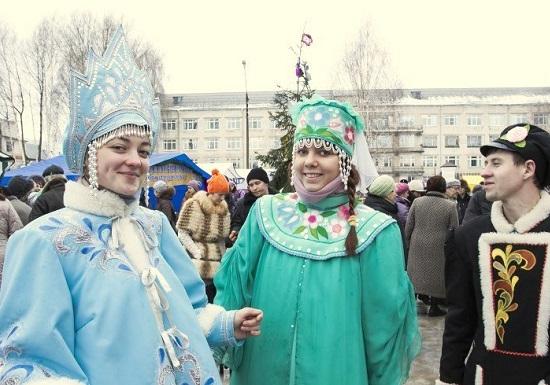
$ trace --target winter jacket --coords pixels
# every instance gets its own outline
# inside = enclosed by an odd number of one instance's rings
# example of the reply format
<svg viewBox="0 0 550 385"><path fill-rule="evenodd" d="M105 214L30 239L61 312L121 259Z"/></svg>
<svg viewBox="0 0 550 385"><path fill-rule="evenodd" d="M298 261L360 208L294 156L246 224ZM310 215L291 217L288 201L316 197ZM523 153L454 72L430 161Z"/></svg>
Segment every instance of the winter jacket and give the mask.
<svg viewBox="0 0 550 385"><path fill-rule="evenodd" d="M490 215L492 203L486 199L486 193L484 189L482 189L473 194L469 201L462 223L466 223L476 217L482 215Z"/></svg>
<svg viewBox="0 0 550 385"><path fill-rule="evenodd" d="M23 225L17 213L9 201L5 199L5 200L0 201L0 285L2 281L2 273L3 269L4 259L6 244L11 235L17 230L21 229Z"/></svg>
<svg viewBox="0 0 550 385"><path fill-rule="evenodd" d="M65 190L65 185L67 181L65 177L59 176L60 177L55 177L45 185L40 195L36 200L31 210L29 217L29 222L30 222L41 216L65 207L63 201Z"/></svg>
<svg viewBox="0 0 550 385"><path fill-rule="evenodd" d="M177 219L171 199L169 199L159 198L156 210L160 211L164 213L168 219L172 228L176 231L176 225Z"/></svg>
<svg viewBox="0 0 550 385"><path fill-rule="evenodd" d="M406 198L397 195L396 200L397 209L397 213L399 220L399 222L403 229L405 228L406 224L407 218L411 204L411 202Z"/></svg>
<svg viewBox="0 0 550 385"><path fill-rule="evenodd" d="M242 198L237 201L232 217L231 222L231 231L239 232L241 228L246 220L249 212L252 206L258 198L248 191ZM275 190L268 186L268 195L272 195L275 194Z"/></svg>
<svg viewBox="0 0 550 385"><path fill-rule="evenodd" d="M31 207L27 204L17 198L18 197L12 196L8 196L7 198L17 213L24 227L29 221L29 216L31 211Z"/></svg>
<svg viewBox="0 0 550 385"><path fill-rule="evenodd" d="M461 224L465 215L468 205L469 202L471 198L467 193L464 197L458 196L457 197L457 207L459 222L459 224Z"/></svg>
<svg viewBox="0 0 550 385"><path fill-rule="evenodd" d="M227 204L224 200L218 204L214 204L205 191L199 191L191 198L186 201L180 213L177 224L178 237L189 253L202 278L205 279L212 279L218 268L221 258L225 251L224 239L229 235L230 221L230 216Z"/></svg>
<svg viewBox="0 0 550 385"><path fill-rule="evenodd" d="M402 238L403 244L403 249L406 254L406 244L405 240L404 227L401 225L398 214L398 207L396 203L392 203L385 199L381 197L373 195L368 193L365 199L364 204L369 207L375 210L383 213L390 216L395 219L399 226Z"/></svg>

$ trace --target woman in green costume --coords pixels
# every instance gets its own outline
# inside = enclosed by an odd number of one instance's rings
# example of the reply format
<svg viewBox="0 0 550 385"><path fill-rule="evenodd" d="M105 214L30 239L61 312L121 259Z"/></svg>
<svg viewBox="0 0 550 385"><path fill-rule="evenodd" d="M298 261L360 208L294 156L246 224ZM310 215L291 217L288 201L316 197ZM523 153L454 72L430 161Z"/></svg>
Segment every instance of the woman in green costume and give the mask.
<svg viewBox="0 0 550 385"><path fill-rule="evenodd" d="M412 361L420 349L413 289L404 269L402 240L397 223L388 216L373 210L356 201L355 192L362 179L365 186L377 175L365 141L363 120L349 105L316 97L297 105L292 116L296 126L292 172L292 181L297 193L264 196L255 203L235 245L225 254L214 282L218 291L215 302L230 310L250 306L264 310L264 318L261 336L225 352L224 361L232 370L231 385L396 385L405 383Z"/></svg>

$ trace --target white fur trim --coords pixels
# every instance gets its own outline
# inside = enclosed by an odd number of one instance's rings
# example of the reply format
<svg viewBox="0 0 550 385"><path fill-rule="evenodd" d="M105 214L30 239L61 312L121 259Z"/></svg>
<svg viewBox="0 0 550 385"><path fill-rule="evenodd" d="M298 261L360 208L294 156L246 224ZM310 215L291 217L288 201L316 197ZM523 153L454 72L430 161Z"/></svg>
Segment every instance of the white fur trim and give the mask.
<svg viewBox="0 0 550 385"><path fill-rule="evenodd" d="M536 385L549 385L544 381L546 380L540 380L538 384Z"/></svg>
<svg viewBox="0 0 550 385"><path fill-rule="evenodd" d="M97 192L97 197L93 197L88 187L79 182L68 181L65 186L64 201L65 206L67 207L97 215L109 217L125 217L135 211L139 203L137 199L129 205L124 200L114 193L106 190L101 190Z"/></svg>
<svg viewBox="0 0 550 385"><path fill-rule="evenodd" d="M207 336L209 335L213 326L215 320L221 313L226 312L224 308L218 305L211 304L207 304L198 314L197 316L199 323L204 335Z"/></svg>
<svg viewBox="0 0 550 385"><path fill-rule="evenodd" d="M454 383L450 384L452 383L447 383L442 381L438 379L435 380L435 385L459 385Z"/></svg>
<svg viewBox="0 0 550 385"><path fill-rule="evenodd" d="M497 232L502 233L511 233L514 229L513 224L510 224L506 218L503 213L502 205L502 201L497 201L492 204L491 210L491 221Z"/></svg>
<svg viewBox="0 0 550 385"><path fill-rule="evenodd" d="M491 209L491 221L497 232L504 233L510 233L515 230L519 233L526 233L549 216L550 216L550 195L545 191L541 191L541 198L531 210L520 218L513 224L509 223L504 214L502 209L503 205L501 201L494 202Z"/></svg>
<svg viewBox="0 0 550 385"><path fill-rule="evenodd" d="M496 348L495 315L493 297L491 274L493 260L490 256L491 245L496 243L519 244L546 245L546 249L545 264L543 268L543 274L538 313L535 348L536 354L543 356L547 354L549 350L549 343L548 326L550 322L550 232L541 232L539 233L526 233L522 234L514 233L505 234L501 233L485 233L480 236L479 243L479 260L482 300L482 305L483 321L486 332L485 333L484 342L487 349L492 350Z"/></svg>
<svg viewBox="0 0 550 385"><path fill-rule="evenodd" d="M480 365L476 365L475 378L475 385L483 385L483 369Z"/></svg>
<svg viewBox="0 0 550 385"><path fill-rule="evenodd" d="M514 225L518 233L524 233L530 231L534 227L545 219L550 215L550 195L545 191L541 191L541 197L540 199L532 210L517 220Z"/></svg>
<svg viewBox="0 0 550 385"><path fill-rule="evenodd" d="M32 380L26 383L29 385L85 385L85 383L75 380L64 377L59 377L57 378L47 378L35 380Z"/></svg>

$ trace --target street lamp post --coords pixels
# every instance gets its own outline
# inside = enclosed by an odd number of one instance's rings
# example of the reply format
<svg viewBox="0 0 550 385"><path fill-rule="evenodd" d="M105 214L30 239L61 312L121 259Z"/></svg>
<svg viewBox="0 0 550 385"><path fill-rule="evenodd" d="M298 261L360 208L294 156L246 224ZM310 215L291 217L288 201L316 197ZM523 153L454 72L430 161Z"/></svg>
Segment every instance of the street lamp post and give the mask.
<svg viewBox="0 0 550 385"><path fill-rule="evenodd" d="M246 65L246 61L242 59L243 71L244 69L245 89L245 144L245 168L248 169L249 167L249 112L248 108L249 100L247 88L247 80Z"/></svg>

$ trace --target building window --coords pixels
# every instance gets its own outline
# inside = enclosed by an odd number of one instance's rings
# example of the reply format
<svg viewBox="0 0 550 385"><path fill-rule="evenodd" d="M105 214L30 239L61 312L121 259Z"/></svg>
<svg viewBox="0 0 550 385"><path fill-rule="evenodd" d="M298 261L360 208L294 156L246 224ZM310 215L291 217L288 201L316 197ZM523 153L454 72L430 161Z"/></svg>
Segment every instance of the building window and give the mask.
<svg viewBox="0 0 550 385"><path fill-rule="evenodd" d="M489 142L493 142L494 141L500 137L500 134L492 134L490 135L489 136Z"/></svg>
<svg viewBox="0 0 550 385"><path fill-rule="evenodd" d="M376 146L379 148L392 148L392 137L389 135L378 135L376 138Z"/></svg>
<svg viewBox="0 0 550 385"><path fill-rule="evenodd" d="M198 121L195 119L184 119L183 122L183 129L186 130L196 130L198 125Z"/></svg>
<svg viewBox="0 0 550 385"><path fill-rule="evenodd" d="M423 147L428 148L436 148L438 139L437 135L426 135L421 139L423 140L422 145Z"/></svg>
<svg viewBox="0 0 550 385"><path fill-rule="evenodd" d="M241 118L228 118L227 123L227 128L230 129L240 129L241 127Z"/></svg>
<svg viewBox="0 0 550 385"><path fill-rule="evenodd" d="M401 115L399 120L400 126L405 127L410 127L414 126L414 122L415 122L414 116L410 115Z"/></svg>
<svg viewBox="0 0 550 385"><path fill-rule="evenodd" d="M227 160L229 161L228 162L232 163L232 166L235 168L240 168L240 159L238 158L231 158Z"/></svg>
<svg viewBox="0 0 550 385"><path fill-rule="evenodd" d="M164 150L167 151L172 151L176 150L176 141L175 139L171 139L169 140L164 140L163 145Z"/></svg>
<svg viewBox="0 0 550 385"><path fill-rule="evenodd" d="M512 114L510 118L510 123L511 125L521 123L526 123L528 122L528 118L526 114Z"/></svg>
<svg viewBox="0 0 550 385"><path fill-rule="evenodd" d="M13 152L13 141L10 139L5 139L5 148L6 152L10 153Z"/></svg>
<svg viewBox="0 0 550 385"><path fill-rule="evenodd" d="M433 155L425 155L423 158L423 166L426 167L437 167L437 156Z"/></svg>
<svg viewBox="0 0 550 385"><path fill-rule="evenodd" d="M445 156L445 163L451 164L457 166L458 166L458 157L455 155L451 155L449 156Z"/></svg>
<svg viewBox="0 0 550 385"><path fill-rule="evenodd" d="M392 156L383 156L375 158L375 165L378 167L385 167L383 168L391 167L392 165Z"/></svg>
<svg viewBox="0 0 550 385"><path fill-rule="evenodd" d="M373 118L372 117L371 121L374 128L379 129L384 129L388 127L388 117L386 116L378 116Z"/></svg>
<svg viewBox="0 0 550 385"><path fill-rule="evenodd" d="M437 126L437 115L423 115L422 118L424 127L433 127Z"/></svg>
<svg viewBox="0 0 550 385"><path fill-rule="evenodd" d="M218 149L219 141L219 139L217 138L208 138L207 140L206 149L211 150L213 150Z"/></svg>
<svg viewBox="0 0 550 385"><path fill-rule="evenodd" d="M537 125L544 125L548 124L548 114L539 113L535 113L534 116L534 124Z"/></svg>
<svg viewBox="0 0 550 385"><path fill-rule="evenodd" d="M481 146L482 136L480 135L468 135L467 138L467 147L479 147Z"/></svg>
<svg viewBox="0 0 550 385"><path fill-rule="evenodd" d="M467 121L468 126L481 126L481 117L478 115L469 115Z"/></svg>
<svg viewBox="0 0 550 385"><path fill-rule="evenodd" d="M277 121L275 120L271 120L271 128L274 129L278 129Z"/></svg>
<svg viewBox="0 0 550 385"><path fill-rule="evenodd" d="M278 149L281 148L281 142L279 138L273 138L272 143L272 147L270 148L274 149Z"/></svg>
<svg viewBox="0 0 550 385"><path fill-rule="evenodd" d="M490 127L500 127L504 126L505 122L505 118L503 114L490 114L489 117L489 123Z"/></svg>
<svg viewBox="0 0 550 385"><path fill-rule="evenodd" d="M183 149L188 150L194 150L198 148L198 139L194 138L191 138L187 139L183 139Z"/></svg>
<svg viewBox="0 0 550 385"><path fill-rule="evenodd" d="M482 166L481 160L481 156L477 156L469 156L468 161L469 167L476 168L478 168Z"/></svg>
<svg viewBox="0 0 550 385"><path fill-rule="evenodd" d="M249 124L250 128L255 129L260 129L261 127L261 118L257 117L252 117L251 119L250 117Z"/></svg>
<svg viewBox="0 0 550 385"><path fill-rule="evenodd" d="M227 141L227 149L229 149L236 150L241 148L241 138L228 138Z"/></svg>
<svg viewBox="0 0 550 385"><path fill-rule="evenodd" d="M459 147L459 136L455 135L446 135L445 138L445 147Z"/></svg>
<svg viewBox="0 0 550 385"><path fill-rule="evenodd" d="M399 146L402 147L414 147L415 145L415 135L400 135L399 138Z"/></svg>
<svg viewBox="0 0 550 385"><path fill-rule="evenodd" d="M212 130L216 130L219 129L219 119L217 118L210 118L208 122L208 129Z"/></svg>
<svg viewBox="0 0 550 385"><path fill-rule="evenodd" d="M400 167L414 167L415 165L415 160L414 156L407 155L404 155L400 156Z"/></svg>
<svg viewBox="0 0 550 385"><path fill-rule="evenodd" d="M458 124L458 120L456 115L447 115L443 117L444 125L449 126L454 126Z"/></svg>
<svg viewBox="0 0 550 385"><path fill-rule="evenodd" d="M170 119L166 120L163 120L162 123L162 129L165 130L176 130L176 120L174 119Z"/></svg>
<svg viewBox="0 0 550 385"><path fill-rule="evenodd" d="M253 149L262 149L263 142L263 138L251 138L250 141L250 148Z"/></svg>

